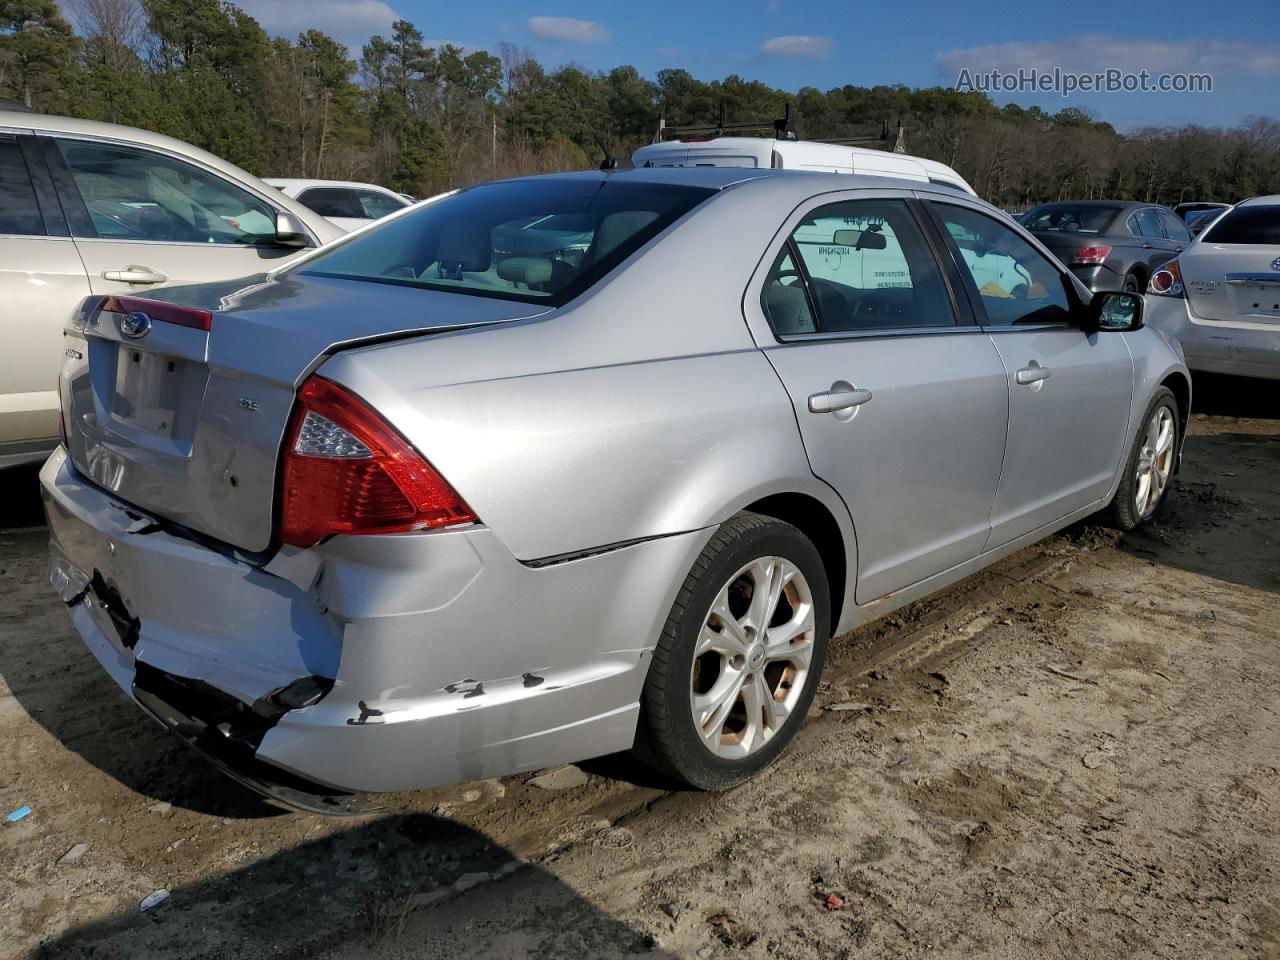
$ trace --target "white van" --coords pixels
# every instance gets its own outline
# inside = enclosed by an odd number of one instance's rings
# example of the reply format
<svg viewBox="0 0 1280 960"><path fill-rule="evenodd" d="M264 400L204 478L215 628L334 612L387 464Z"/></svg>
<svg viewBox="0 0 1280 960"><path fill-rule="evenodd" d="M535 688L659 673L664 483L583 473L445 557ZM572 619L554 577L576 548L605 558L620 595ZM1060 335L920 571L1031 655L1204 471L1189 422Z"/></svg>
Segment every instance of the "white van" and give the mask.
<svg viewBox="0 0 1280 960"><path fill-rule="evenodd" d="M812 141L742 136L716 136L664 141L640 147L633 153L632 162L637 167L681 167L692 166L774 168L885 176L918 181L976 196L972 187L951 167L936 161L888 151Z"/></svg>

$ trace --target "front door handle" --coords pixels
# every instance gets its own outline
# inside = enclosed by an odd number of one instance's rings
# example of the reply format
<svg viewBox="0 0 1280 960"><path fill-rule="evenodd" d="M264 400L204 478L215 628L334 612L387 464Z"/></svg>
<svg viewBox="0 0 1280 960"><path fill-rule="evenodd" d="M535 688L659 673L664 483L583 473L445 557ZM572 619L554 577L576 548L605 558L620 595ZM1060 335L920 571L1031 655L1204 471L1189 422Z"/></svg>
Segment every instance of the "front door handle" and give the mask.
<svg viewBox="0 0 1280 960"><path fill-rule="evenodd" d="M872 391L864 389L854 389L838 391L825 391L808 396L808 410L813 413L832 413L853 408L869 402L872 398Z"/></svg>
<svg viewBox="0 0 1280 960"><path fill-rule="evenodd" d="M157 272L146 266L131 264L120 270L107 270L102 273L102 277L107 280L139 284L154 284L167 282L168 278L165 274Z"/></svg>
<svg viewBox="0 0 1280 960"><path fill-rule="evenodd" d="M1033 361L1029 366L1018 370L1015 375L1016 382L1021 385L1028 385L1047 380L1051 375L1051 370L1040 365Z"/></svg>

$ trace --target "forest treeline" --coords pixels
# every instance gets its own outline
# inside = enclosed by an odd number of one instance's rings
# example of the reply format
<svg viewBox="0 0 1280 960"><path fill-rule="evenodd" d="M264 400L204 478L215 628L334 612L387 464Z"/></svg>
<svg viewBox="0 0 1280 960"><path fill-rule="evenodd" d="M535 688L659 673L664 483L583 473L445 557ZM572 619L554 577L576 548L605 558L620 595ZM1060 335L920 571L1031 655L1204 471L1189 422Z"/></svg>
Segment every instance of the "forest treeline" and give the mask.
<svg viewBox="0 0 1280 960"><path fill-rule="evenodd" d="M940 160L958 169L982 196L1010 209L1045 200L1111 197L1173 204L1186 199L1234 201L1251 195L1280 192L1280 122L1260 117L1234 128L1154 127L1124 133L1074 107L1051 113L1037 107L997 106L984 94L939 87L861 86L783 91L736 75L705 83L681 69L666 69L649 79L629 65L598 73L571 64L549 71L527 51L505 43L496 52L425 46L422 32L406 20L395 23L389 36L374 36L356 55L321 31L309 30L293 40L270 37L249 14L221 0L67 0L62 11L53 0L0 0L0 94L39 110L142 127L187 140L261 175L370 180L421 196L498 176L588 167L652 140L660 112L674 125L713 122L724 104L729 120L773 118L790 102L802 137L820 139L860 136L903 124L908 152Z"/></svg>

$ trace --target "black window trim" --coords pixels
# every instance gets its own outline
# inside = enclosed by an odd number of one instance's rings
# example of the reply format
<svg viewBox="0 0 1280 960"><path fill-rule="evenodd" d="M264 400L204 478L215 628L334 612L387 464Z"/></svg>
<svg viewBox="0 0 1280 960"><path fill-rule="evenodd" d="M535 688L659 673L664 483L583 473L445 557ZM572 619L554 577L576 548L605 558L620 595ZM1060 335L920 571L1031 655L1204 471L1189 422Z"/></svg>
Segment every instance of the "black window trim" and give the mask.
<svg viewBox="0 0 1280 960"><path fill-rule="evenodd" d="M959 273L961 282L979 327L988 334L1011 333L1058 329L1080 329L1080 323L1072 318L1081 316L1084 306L1068 273L1056 269L1070 305L1069 318L1061 321L1040 321L1032 323L1001 325L992 323L971 274L965 265L958 246L947 230L937 206L943 205L961 208L985 217L997 225L1012 230L1052 267L1054 263L1039 250L1033 238L1027 237L1028 231L1015 229L1021 226L1003 222L978 206L941 199L928 198L924 203L932 220L948 251L952 264Z"/></svg>
<svg viewBox="0 0 1280 960"><path fill-rule="evenodd" d="M49 238L70 238L70 233L52 180L34 137L29 134L15 134L17 147L25 165L32 190L42 223L44 232L38 236Z"/></svg>
<svg viewBox="0 0 1280 960"><path fill-rule="evenodd" d="M11 143L22 169L26 174L26 182L31 191L31 200L35 208L36 217L39 221L40 233L23 232L19 233L0 231L0 236L8 238L33 238L42 239L48 237L48 227L35 186L28 159L22 149L20 135L16 131L0 130L0 140Z"/></svg>
<svg viewBox="0 0 1280 960"><path fill-rule="evenodd" d="M936 240L931 231L932 224L922 210L920 199L909 194L875 195L841 193L817 195L809 198L784 222L785 240L764 271L758 299L765 322L776 343L783 345L849 340L880 339L981 332L972 311L955 293L948 264L941 256ZM869 202L899 201L903 203L924 239L934 262L952 310L952 324L874 328L852 331L826 331L814 294L808 269L794 242L794 234L801 221L823 207L860 201ZM815 332L779 335L775 330L763 303L765 283L783 249L788 251L803 282L806 300L815 323Z"/></svg>

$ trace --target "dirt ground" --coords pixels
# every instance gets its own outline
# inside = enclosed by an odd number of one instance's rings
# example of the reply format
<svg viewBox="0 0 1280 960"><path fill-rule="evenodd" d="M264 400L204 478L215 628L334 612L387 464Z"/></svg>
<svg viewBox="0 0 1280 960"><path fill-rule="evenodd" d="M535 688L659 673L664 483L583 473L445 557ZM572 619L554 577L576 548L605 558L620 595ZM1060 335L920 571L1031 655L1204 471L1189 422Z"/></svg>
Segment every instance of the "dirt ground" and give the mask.
<svg viewBox="0 0 1280 960"><path fill-rule="evenodd" d="M212 770L128 703L82 647L46 583L44 541L31 471L0 482L0 817L25 803L31 816L0 828L0 957L207 958L485 958L709 957L1280 958L1280 393L1273 385L1200 381L1184 470L1160 521L1127 537L1087 523L1070 529L929 600L836 641L813 715L783 759L755 781L720 796L678 791L622 757L582 764L586 782L551 792L516 778L387 797L381 812L356 819L329 819L278 810ZM143 914L138 903L161 887L169 899ZM75 863L58 862L79 843L89 847Z"/></svg>

